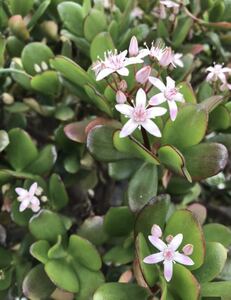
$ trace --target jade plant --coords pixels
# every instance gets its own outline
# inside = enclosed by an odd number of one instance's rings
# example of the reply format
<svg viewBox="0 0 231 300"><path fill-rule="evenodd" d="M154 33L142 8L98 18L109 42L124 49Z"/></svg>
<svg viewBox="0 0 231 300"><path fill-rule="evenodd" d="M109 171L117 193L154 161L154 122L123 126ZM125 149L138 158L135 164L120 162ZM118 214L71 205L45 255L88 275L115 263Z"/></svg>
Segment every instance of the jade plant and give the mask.
<svg viewBox="0 0 231 300"><path fill-rule="evenodd" d="M215 299L230 300L231 294L230 159L231 145L231 77L230 50L231 6L229 1L147 0L3 0L0 4L0 188L0 299L113 300L143 299L176 300L198 300Z"/></svg>

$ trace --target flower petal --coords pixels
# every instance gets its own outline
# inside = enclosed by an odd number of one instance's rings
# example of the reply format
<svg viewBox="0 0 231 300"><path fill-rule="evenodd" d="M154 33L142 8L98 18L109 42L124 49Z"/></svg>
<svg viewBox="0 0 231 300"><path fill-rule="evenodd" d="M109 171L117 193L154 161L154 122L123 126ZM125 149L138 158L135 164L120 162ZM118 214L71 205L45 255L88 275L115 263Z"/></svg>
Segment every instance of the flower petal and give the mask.
<svg viewBox="0 0 231 300"><path fill-rule="evenodd" d="M184 265L193 265L194 263L192 259L185 255L178 252L175 252L174 258L174 262L175 261Z"/></svg>
<svg viewBox="0 0 231 300"><path fill-rule="evenodd" d="M131 116L134 109L134 108L129 105L125 104L118 104L116 105L115 106L116 110L117 110L121 113L130 117Z"/></svg>
<svg viewBox="0 0 231 300"><path fill-rule="evenodd" d="M175 102L176 101L168 101L168 104L170 113L170 117L173 122L176 118L178 110L177 106Z"/></svg>
<svg viewBox="0 0 231 300"><path fill-rule="evenodd" d="M40 203L39 205L33 204L31 204L30 207L33 212L38 212L40 209Z"/></svg>
<svg viewBox="0 0 231 300"><path fill-rule="evenodd" d="M175 236L174 237L170 243L169 244L169 245L174 251L178 249L178 248L182 242L183 238L183 236L180 232L180 234L178 234Z"/></svg>
<svg viewBox="0 0 231 300"><path fill-rule="evenodd" d="M21 197L23 197L27 195L28 191L27 190L23 188L17 187L16 189L15 187L15 192Z"/></svg>
<svg viewBox="0 0 231 300"><path fill-rule="evenodd" d="M149 235L148 237L149 241L153 244L154 248L155 246L158 250L163 251L165 248L166 250L167 245L160 239L155 237L156 236Z"/></svg>
<svg viewBox="0 0 231 300"><path fill-rule="evenodd" d="M120 133L120 137L122 138L127 136L131 134L138 126L138 124L131 119L123 126L123 127Z"/></svg>
<svg viewBox="0 0 231 300"><path fill-rule="evenodd" d="M206 81L210 81L213 80L214 74L215 73L209 73L206 78Z"/></svg>
<svg viewBox="0 0 231 300"><path fill-rule="evenodd" d="M173 263L174 262L165 260L164 263L164 276L167 282L169 282L171 280L173 273Z"/></svg>
<svg viewBox="0 0 231 300"><path fill-rule="evenodd" d="M165 95L164 97L164 93L160 92L162 93L159 93L151 97L150 101L149 99L149 104L152 105L158 105L165 102L166 100Z"/></svg>
<svg viewBox="0 0 231 300"><path fill-rule="evenodd" d="M39 199L35 196L33 197L32 197L30 201L32 205L40 205L40 203Z"/></svg>
<svg viewBox="0 0 231 300"><path fill-rule="evenodd" d="M110 68L106 68L102 70L101 70L96 77L96 81L99 81L103 79L109 75L115 72L114 71L114 70Z"/></svg>
<svg viewBox="0 0 231 300"><path fill-rule="evenodd" d="M148 256L143 259L143 262L149 264L155 264L160 262L164 260L163 253L161 252L154 254Z"/></svg>
<svg viewBox="0 0 231 300"><path fill-rule="evenodd" d="M149 119L146 120L146 121L141 124L149 133L157 137L161 137L162 136L160 131L158 127L154 122Z"/></svg>
<svg viewBox="0 0 231 300"><path fill-rule="evenodd" d="M155 118L155 117L164 115L166 113L167 109L162 107L154 107L150 108L146 110L147 114L147 117L150 118Z"/></svg>
<svg viewBox="0 0 231 300"><path fill-rule="evenodd" d="M136 56L138 57L131 57L126 59L124 63L124 66L128 66L129 65L143 63L143 60L139 57L141 56Z"/></svg>
<svg viewBox="0 0 231 300"><path fill-rule="evenodd" d="M141 106L145 107L146 105L146 101L147 97L145 91L141 88L140 88L137 93L136 96L136 106Z"/></svg>
<svg viewBox="0 0 231 300"><path fill-rule="evenodd" d="M185 102L184 98L182 94L178 92L174 97L173 100L175 101L184 103Z"/></svg>
<svg viewBox="0 0 231 300"><path fill-rule="evenodd" d="M29 205L29 199L26 199L22 201L19 207L19 211L21 212L25 210Z"/></svg>
<svg viewBox="0 0 231 300"><path fill-rule="evenodd" d="M116 72L122 76L128 76L129 74L129 70L127 68L123 67L123 68L116 70L118 71Z"/></svg>
<svg viewBox="0 0 231 300"><path fill-rule="evenodd" d="M175 87L175 82L171 77L167 76L166 81L167 85L167 89L174 89Z"/></svg>
<svg viewBox="0 0 231 300"><path fill-rule="evenodd" d="M31 186L29 190L29 195L32 197L35 193L38 187L37 183L35 181Z"/></svg>
<svg viewBox="0 0 231 300"><path fill-rule="evenodd" d="M164 92L166 88L164 84L160 79L150 76L149 79L150 83L156 87L162 92Z"/></svg>

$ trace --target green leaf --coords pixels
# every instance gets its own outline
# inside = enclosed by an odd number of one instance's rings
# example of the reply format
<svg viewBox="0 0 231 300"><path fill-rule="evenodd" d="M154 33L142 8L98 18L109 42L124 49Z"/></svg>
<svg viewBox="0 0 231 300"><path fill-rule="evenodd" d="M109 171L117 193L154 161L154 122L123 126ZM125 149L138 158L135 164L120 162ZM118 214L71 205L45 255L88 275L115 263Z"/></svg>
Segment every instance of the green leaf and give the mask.
<svg viewBox="0 0 231 300"><path fill-rule="evenodd" d="M166 199L162 199L158 201L157 200L154 204L145 206L139 213L136 220L135 225L135 236L140 232L142 232L144 236L147 240L148 242L148 235L150 235L152 226L155 224L159 225L162 229L163 231L164 227L164 226L170 206L170 202L168 198L166 196Z"/></svg>
<svg viewBox="0 0 231 300"><path fill-rule="evenodd" d="M146 205L153 197L157 195L158 183L158 179L157 168L154 164L144 163L137 171L132 178L129 183L128 188L128 199L129 205L132 211L138 211Z"/></svg>
<svg viewBox="0 0 231 300"><path fill-rule="evenodd" d="M130 263L134 260L134 248L132 247L128 247L120 246L121 245L113 247L108 251L107 251L105 255L103 257L103 261L106 265L110 266L113 265L117 267L121 265L124 265Z"/></svg>
<svg viewBox="0 0 231 300"><path fill-rule="evenodd" d="M40 264L31 269L30 271L24 279L22 288L23 290L23 294L30 299L45 299L49 298L55 289L56 288L55 286L50 280L46 274L44 270L44 265Z"/></svg>
<svg viewBox="0 0 231 300"><path fill-rule="evenodd" d="M169 290L174 294L172 295L176 294L176 299L174 296L174 299L188 300L198 300L199 298L200 290L200 286L196 279L192 274L187 268L183 266L178 264L174 264L173 275L173 277L169 285Z"/></svg>
<svg viewBox="0 0 231 300"><path fill-rule="evenodd" d="M30 246L30 254L39 261L43 263L44 265L48 260L48 251L50 247L50 244L45 240L41 240L37 241Z"/></svg>
<svg viewBox="0 0 231 300"><path fill-rule="evenodd" d="M69 1L65 1L67 2L60 3L58 6L58 11L61 19L65 27L73 33L77 35L78 36L82 36L83 34L83 19L84 19L82 7L77 3L76 3Z"/></svg>
<svg viewBox="0 0 231 300"><path fill-rule="evenodd" d="M45 265L45 270L48 276L52 282L60 288L67 291L74 293L77 293L79 290L79 281L77 275L73 269L71 265L70 265L63 259L56 259L48 261Z"/></svg>
<svg viewBox="0 0 231 300"><path fill-rule="evenodd" d="M27 226L29 221L33 214L32 210L30 209L26 209L25 211L21 212L19 210L20 202L16 200L15 200L12 205L11 212L11 216L13 221L17 224L21 226Z"/></svg>
<svg viewBox="0 0 231 300"><path fill-rule="evenodd" d="M5 60L5 55L6 45L6 41L5 36L4 38L1 34L0 37L0 67L2 68L4 66Z"/></svg>
<svg viewBox="0 0 231 300"><path fill-rule="evenodd" d="M9 288L12 282L13 270L11 267L10 269L8 269L4 271L2 269L3 274L0 275L3 276L1 280L0 281L0 291L1 291L5 290Z"/></svg>
<svg viewBox="0 0 231 300"><path fill-rule="evenodd" d="M132 231L134 224L134 216L127 206L121 206L119 207L111 207L107 212L104 218L104 228L106 233L110 236L123 236L128 234Z"/></svg>
<svg viewBox="0 0 231 300"><path fill-rule="evenodd" d="M9 142L9 137L6 131L4 130L0 130L0 152L2 152L8 145L10 141Z"/></svg>
<svg viewBox="0 0 231 300"><path fill-rule="evenodd" d="M192 71L194 67L193 63L194 57L191 53L184 55L182 59L184 66L183 68L177 68L172 71L171 76L173 78L178 82L180 82L186 80L188 76Z"/></svg>
<svg viewBox="0 0 231 300"><path fill-rule="evenodd" d="M209 118L209 122L208 127L210 131L219 130L224 130L229 128L231 124L231 118L229 110L224 105L220 105L214 110L210 113Z"/></svg>
<svg viewBox="0 0 231 300"><path fill-rule="evenodd" d="M104 12L96 9L92 9L90 12L90 13L86 18L84 22L84 34L86 38L88 41L92 41L97 34L107 29L107 21L106 16Z"/></svg>
<svg viewBox="0 0 231 300"><path fill-rule="evenodd" d="M160 147L158 151L158 157L162 163L168 167L168 168L174 172L183 176L190 182L192 181L191 177L186 167L186 164L185 159L183 155L179 150L174 147L170 145L166 145L161 147Z"/></svg>
<svg viewBox="0 0 231 300"><path fill-rule="evenodd" d="M201 109L196 106L192 105L185 105L179 112L177 117L175 121L173 122L169 119L166 124L163 131L163 136L161 141L162 145L167 144L173 145L181 150L194 145L198 144L203 138L206 132L207 127L207 123L208 117L206 111Z"/></svg>
<svg viewBox="0 0 231 300"><path fill-rule="evenodd" d="M31 76L25 72L24 74L22 66L14 61L13 60L10 66L13 69L17 70L22 71L22 73L18 73L12 72L12 78L18 83L25 89L28 90L32 90L30 82L31 80Z"/></svg>
<svg viewBox="0 0 231 300"><path fill-rule="evenodd" d="M104 52L110 50L114 50L115 48L113 41L109 33L107 32L102 32L98 34L97 34L93 40L90 47L90 56L93 62L96 61L99 56L102 60L104 57Z"/></svg>
<svg viewBox="0 0 231 300"><path fill-rule="evenodd" d="M9 131L9 137L10 143L6 149L6 153L8 160L11 165L15 170L19 171L23 170L27 166L34 160L37 158L38 152L36 147L29 135L23 130L18 128L15 128Z"/></svg>
<svg viewBox="0 0 231 300"><path fill-rule="evenodd" d="M87 240L79 236L75 235L71 235L69 241L68 249L68 253L72 255L72 257L84 266L90 270L97 271L100 269L102 264L101 259L97 250L94 245L93 245Z"/></svg>
<svg viewBox="0 0 231 300"><path fill-rule="evenodd" d="M217 297L218 299L225 300L230 300L231 290L231 281L222 281L218 282L211 282L202 284L201 289L201 296L204 297Z"/></svg>
<svg viewBox="0 0 231 300"><path fill-rule="evenodd" d="M117 180L124 180L130 178L137 170L140 167L142 163L142 161L134 159L130 159L126 160L109 163L108 168L109 176L114 179Z"/></svg>
<svg viewBox="0 0 231 300"><path fill-rule="evenodd" d="M94 84L95 82L87 72L72 60L63 56L58 56L56 57L50 61L51 66L57 71L61 73L61 75L72 82L78 86L83 86L89 83L90 83Z"/></svg>
<svg viewBox="0 0 231 300"><path fill-rule="evenodd" d="M206 241L209 242L218 242L225 246L225 247L229 247L231 244L231 230L227 227L221 224L216 223L212 223L210 224L206 224L203 228L204 233Z"/></svg>
<svg viewBox="0 0 231 300"><path fill-rule="evenodd" d="M40 240L46 240L50 242L56 242L58 235L63 235L67 231L66 230L62 221L61 217L57 214L48 210L43 209L37 214L33 216L30 220L29 225L29 229L31 233L36 239Z"/></svg>
<svg viewBox="0 0 231 300"><path fill-rule="evenodd" d="M22 52L22 56L21 57L23 66L26 72L32 75L37 75L36 71L35 70L35 65L37 65L41 66L41 63L44 62L48 65L49 65L49 61L54 55L50 48L44 44L38 42L34 42L27 45L26 45Z"/></svg>
<svg viewBox="0 0 231 300"><path fill-rule="evenodd" d="M149 293L147 289L137 286L139 285L128 283L106 283L102 285L96 290L96 291L93 297L93 300L126 300L130 299L137 300L147 300L149 295Z"/></svg>
<svg viewBox="0 0 231 300"><path fill-rule="evenodd" d="M56 244L55 244L49 249L48 254L48 258L51 259L56 259L63 258L67 256L67 252L65 251L63 246L62 243L62 238L59 234L57 241Z"/></svg>
<svg viewBox="0 0 231 300"><path fill-rule="evenodd" d="M217 96L212 96L208 98L207 98L198 105L198 107L204 110L205 110L209 113L211 112L224 101L224 100L223 96L215 95Z"/></svg>
<svg viewBox="0 0 231 300"><path fill-rule="evenodd" d="M57 72L53 71L47 71L33 77L31 81L31 85L33 89L37 91L46 95L54 95L58 94L60 89L60 85L58 77Z"/></svg>
<svg viewBox="0 0 231 300"><path fill-rule="evenodd" d="M34 0L19 0L21 1L15 0L8 0L9 6L11 11L13 15L17 15L26 16L32 8L34 4Z"/></svg>
<svg viewBox="0 0 231 300"><path fill-rule="evenodd" d="M59 106L58 106L55 112L55 118L62 121L67 121L73 119L75 115L75 111L69 107L65 105L61 105Z"/></svg>
<svg viewBox="0 0 231 300"><path fill-rule="evenodd" d="M226 148L222 144L214 143L201 143L203 144L196 145L192 147L187 149L183 152L186 162L188 171L194 180L199 180L210 177L218 173L223 170L226 165L228 158L228 152Z"/></svg>
<svg viewBox="0 0 231 300"><path fill-rule="evenodd" d="M140 232L137 237L136 240L136 252L138 259L140 268L144 278L149 287L153 287L154 285L157 281L159 276L157 267L154 265L147 264L143 262L143 259L153 253L151 253L146 241L146 240L142 233Z"/></svg>
<svg viewBox="0 0 231 300"><path fill-rule="evenodd" d="M9 266L11 263L13 257L12 256L11 252L8 250L0 246L0 268L4 268Z"/></svg>
<svg viewBox="0 0 231 300"><path fill-rule="evenodd" d="M225 247L219 243L215 242L208 242L206 245L206 253L205 260L202 266L198 269L193 272L193 273L200 283L203 283L211 281L217 277L223 269L227 258L227 251Z"/></svg>
<svg viewBox="0 0 231 300"><path fill-rule="evenodd" d="M177 48L183 43L187 36L193 24L193 20L187 16L185 17L179 17L178 20L177 25L173 33L172 42L173 40L173 46Z"/></svg>
<svg viewBox="0 0 231 300"><path fill-rule="evenodd" d="M191 83L189 83L185 81L186 82L182 82L177 86L178 88L180 93L183 94L184 98L186 102L186 103L190 103L195 104L197 103L196 97L193 90L191 85L189 84Z"/></svg>
<svg viewBox="0 0 231 300"><path fill-rule="evenodd" d="M113 142L116 149L121 152L125 153L130 154L130 158L133 157L139 158L146 161L146 162L157 165L159 164L159 161L157 157L150 151L134 138L132 137L119 138L119 131L115 131L113 137Z"/></svg>
<svg viewBox="0 0 231 300"><path fill-rule="evenodd" d="M121 152L117 151L113 144L113 136L115 129L110 127L104 126L95 126L89 133L87 137L87 147L90 152L95 158L95 159L106 162L110 162L129 158L129 155Z"/></svg>
<svg viewBox="0 0 231 300"><path fill-rule="evenodd" d="M42 175L48 173L53 167L57 159L57 153L56 149L54 145L46 145L39 153L35 161L33 161L30 165L26 167L26 171L27 171L33 174Z"/></svg>
<svg viewBox="0 0 231 300"><path fill-rule="evenodd" d="M51 0L44 0L39 6L35 12L32 16L27 26L29 30L32 30L36 24L37 24L39 20L43 15L46 11L51 2Z"/></svg>
<svg viewBox="0 0 231 300"><path fill-rule="evenodd" d="M49 192L52 204L55 209L59 210L66 206L69 200L69 198L64 184L62 181L61 177L57 174L53 174L50 179L49 184Z"/></svg>
<svg viewBox="0 0 231 300"><path fill-rule="evenodd" d="M171 235L175 236L176 234L183 233L183 241L180 248L187 244L192 244L194 248L192 255L189 257L194 261L194 265L189 267L192 271L198 268L203 264L205 256L205 245L204 236L200 225L197 219L193 215L191 211L185 210L178 210L170 217L167 223L165 231L165 236Z"/></svg>

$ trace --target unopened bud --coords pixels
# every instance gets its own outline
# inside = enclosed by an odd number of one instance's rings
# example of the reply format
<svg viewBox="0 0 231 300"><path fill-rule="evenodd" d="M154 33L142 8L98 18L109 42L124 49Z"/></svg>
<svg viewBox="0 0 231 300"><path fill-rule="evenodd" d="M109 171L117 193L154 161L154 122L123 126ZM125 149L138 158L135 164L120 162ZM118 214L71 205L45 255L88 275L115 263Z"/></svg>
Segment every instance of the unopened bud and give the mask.
<svg viewBox="0 0 231 300"><path fill-rule="evenodd" d="M148 79L151 73L151 68L150 66L146 66L142 68L137 72L135 77L137 82L142 83L140 84L145 84L143 83L147 82Z"/></svg>
<svg viewBox="0 0 231 300"><path fill-rule="evenodd" d="M131 39L129 47L129 56L132 57L137 56L139 54L139 50L137 38L134 35Z"/></svg>
<svg viewBox="0 0 231 300"><path fill-rule="evenodd" d="M124 92L125 90L126 92L128 85L127 87L127 82L124 80L122 80L119 82L118 89Z"/></svg>
<svg viewBox="0 0 231 300"><path fill-rule="evenodd" d="M40 25L42 30L46 37L52 40L57 40L58 38L58 25L53 21L45 21Z"/></svg>
<svg viewBox="0 0 231 300"><path fill-rule="evenodd" d="M123 92L119 90L118 92L117 90L116 97L116 102L119 104L124 104L127 100L126 96Z"/></svg>
<svg viewBox="0 0 231 300"><path fill-rule="evenodd" d="M42 196L41 199L42 202L47 202L48 200L48 198L46 196Z"/></svg>
<svg viewBox="0 0 231 300"><path fill-rule="evenodd" d="M21 15L15 15L11 17L8 22L9 26L9 27L14 35L20 39L24 40L28 40L30 36L26 26L25 22L22 17Z"/></svg>
<svg viewBox="0 0 231 300"><path fill-rule="evenodd" d="M2 99L5 104L10 105L14 103L14 98L11 94L7 93L3 93L2 95Z"/></svg>
<svg viewBox="0 0 231 300"><path fill-rule="evenodd" d="M184 246L183 249L182 248L184 254L186 255L190 255L194 252L193 251L194 248L192 244L188 244Z"/></svg>
<svg viewBox="0 0 231 300"><path fill-rule="evenodd" d="M160 227L156 224L154 224L151 229L151 234L155 237L160 238L162 235L162 231Z"/></svg>
<svg viewBox="0 0 231 300"><path fill-rule="evenodd" d="M170 243L173 239L173 235L168 235L166 238L167 243Z"/></svg>
<svg viewBox="0 0 231 300"><path fill-rule="evenodd" d="M170 64L172 63L173 59L173 53L171 48L170 47L166 47L168 48L165 48L159 62L161 66L166 67Z"/></svg>

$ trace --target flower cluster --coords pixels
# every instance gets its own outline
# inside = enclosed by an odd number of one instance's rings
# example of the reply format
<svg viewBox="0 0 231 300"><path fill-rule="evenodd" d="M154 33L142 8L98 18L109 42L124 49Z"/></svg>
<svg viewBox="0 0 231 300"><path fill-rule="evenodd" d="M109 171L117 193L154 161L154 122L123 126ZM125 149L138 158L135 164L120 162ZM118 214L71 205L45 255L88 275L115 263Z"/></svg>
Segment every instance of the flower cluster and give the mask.
<svg viewBox="0 0 231 300"><path fill-rule="evenodd" d="M219 64L214 64L214 66L211 66L206 69L206 72L208 72L208 74L206 78L207 81L211 83L216 83L220 84L219 89L222 91L227 90L231 90L231 85L228 81L228 76L230 76L231 74L231 68L227 67L223 67L223 65Z"/></svg>
<svg viewBox="0 0 231 300"><path fill-rule="evenodd" d="M160 43L152 44L150 48L139 49L138 42L134 35L130 42L129 49L119 53L117 50L105 52L104 59L99 59L93 64L92 69L95 73L97 81L105 79L113 90L116 92L116 102L115 109L129 119L123 127L120 133L120 137L125 137L129 135L135 130L142 127L149 133L157 137L161 137L161 133L158 127L152 119L162 116L167 112L166 108L157 106L166 102L168 106L170 118L173 122L176 119L178 110L176 102L184 102L183 96L179 91L173 79L169 76L166 77L166 86L161 79L161 72L165 69L179 67L183 67L182 54L178 53L174 53L170 47L165 47ZM133 65L133 70L135 84L130 92L128 89L128 84L125 79L129 74L131 65ZM160 92L154 95L152 93L156 87ZM106 78L112 74L111 82ZM152 92L151 96L147 95Z"/></svg>
<svg viewBox="0 0 231 300"><path fill-rule="evenodd" d="M180 233L175 236L174 237L170 235L166 237L167 244L161 239L162 235L162 230L158 225L154 224L151 231L151 235L147 236L149 240L155 248L157 248L160 252L150 255L144 258L144 263L151 264L155 264L163 261L164 267L164 275L165 279L169 282L172 278L173 274L173 264L178 263L189 266L195 264L191 258L187 257L193 253L193 245L189 244L185 245L182 250L183 250L183 254L176 250L180 247L183 240L183 235Z"/></svg>

